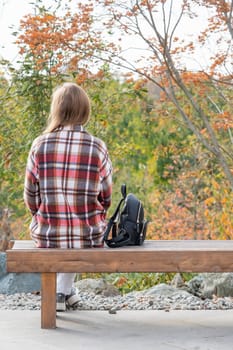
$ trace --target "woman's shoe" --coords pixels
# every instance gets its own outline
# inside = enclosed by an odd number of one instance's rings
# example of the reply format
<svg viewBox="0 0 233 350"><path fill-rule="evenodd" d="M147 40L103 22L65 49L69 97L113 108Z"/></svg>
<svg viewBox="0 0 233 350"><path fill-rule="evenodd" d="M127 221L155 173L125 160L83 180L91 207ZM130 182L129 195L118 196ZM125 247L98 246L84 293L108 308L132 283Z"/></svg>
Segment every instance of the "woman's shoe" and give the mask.
<svg viewBox="0 0 233 350"><path fill-rule="evenodd" d="M73 287L71 290L71 293L65 297L66 305L69 308L73 308L73 309L77 308L77 307L79 304L81 300L77 293L76 288Z"/></svg>
<svg viewBox="0 0 233 350"><path fill-rule="evenodd" d="M56 296L56 311L60 312L61 311L66 311L66 296L62 293L57 293Z"/></svg>

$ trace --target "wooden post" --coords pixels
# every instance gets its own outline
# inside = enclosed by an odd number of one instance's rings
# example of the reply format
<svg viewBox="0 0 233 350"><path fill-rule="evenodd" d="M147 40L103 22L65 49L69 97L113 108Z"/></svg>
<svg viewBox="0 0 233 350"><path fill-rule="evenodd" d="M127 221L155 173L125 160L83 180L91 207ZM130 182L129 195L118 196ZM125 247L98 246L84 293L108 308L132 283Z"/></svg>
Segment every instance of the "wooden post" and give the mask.
<svg viewBox="0 0 233 350"><path fill-rule="evenodd" d="M56 328L56 273L52 273L51 272L47 273L41 273L41 328L45 329L49 329Z"/></svg>

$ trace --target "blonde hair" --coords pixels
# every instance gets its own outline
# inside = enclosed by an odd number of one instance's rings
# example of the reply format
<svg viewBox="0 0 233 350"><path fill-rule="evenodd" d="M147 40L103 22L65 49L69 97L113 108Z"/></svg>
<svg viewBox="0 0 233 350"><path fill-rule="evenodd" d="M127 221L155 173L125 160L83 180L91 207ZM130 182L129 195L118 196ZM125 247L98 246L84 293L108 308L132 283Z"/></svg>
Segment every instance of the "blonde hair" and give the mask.
<svg viewBox="0 0 233 350"><path fill-rule="evenodd" d="M72 125L70 126L79 125L83 125L87 123L89 119L90 113L90 101L87 95L83 89L76 84L72 83L65 83L57 88L56 88L52 96L52 100L50 110L50 114L48 120L48 125L44 132L52 132L57 128L61 126Z"/></svg>

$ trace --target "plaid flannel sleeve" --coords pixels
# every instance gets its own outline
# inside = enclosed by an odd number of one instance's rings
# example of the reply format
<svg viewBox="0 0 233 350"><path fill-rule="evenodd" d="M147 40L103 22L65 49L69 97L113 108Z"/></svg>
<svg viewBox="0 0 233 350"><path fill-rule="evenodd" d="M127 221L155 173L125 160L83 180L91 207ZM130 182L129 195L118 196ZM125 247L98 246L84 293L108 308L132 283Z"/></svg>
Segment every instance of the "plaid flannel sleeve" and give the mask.
<svg viewBox="0 0 233 350"><path fill-rule="evenodd" d="M38 170L33 149L32 149L29 154L27 162L25 178L24 189L24 200L25 204L30 211L32 215L36 214L39 208L41 201L40 194L40 190L38 178Z"/></svg>

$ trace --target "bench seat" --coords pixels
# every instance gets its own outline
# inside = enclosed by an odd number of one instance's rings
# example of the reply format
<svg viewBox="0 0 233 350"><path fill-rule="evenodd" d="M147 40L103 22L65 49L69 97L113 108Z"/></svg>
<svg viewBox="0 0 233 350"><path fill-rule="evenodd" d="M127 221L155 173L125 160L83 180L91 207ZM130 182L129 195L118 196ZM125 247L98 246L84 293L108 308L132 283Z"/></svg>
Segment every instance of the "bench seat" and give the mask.
<svg viewBox="0 0 233 350"><path fill-rule="evenodd" d="M157 240L145 241L142 246L135 246L112 249L107 247L95 249L52 249L36 248L33 241L21 240L23 241L15 241L14 246L10 249L6 251L7 257L7 272L30 272L41 273L41 328L56 328L56 273L60 272L93 273L104 272L108 273L125 272L233 272L233 241L213 240L183 240L165 241Z"/></svg>

